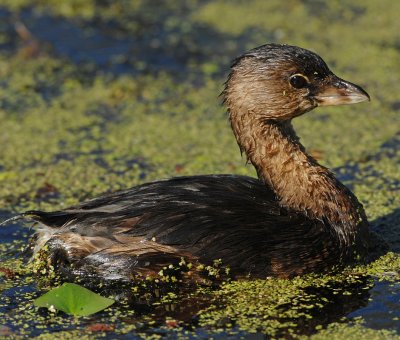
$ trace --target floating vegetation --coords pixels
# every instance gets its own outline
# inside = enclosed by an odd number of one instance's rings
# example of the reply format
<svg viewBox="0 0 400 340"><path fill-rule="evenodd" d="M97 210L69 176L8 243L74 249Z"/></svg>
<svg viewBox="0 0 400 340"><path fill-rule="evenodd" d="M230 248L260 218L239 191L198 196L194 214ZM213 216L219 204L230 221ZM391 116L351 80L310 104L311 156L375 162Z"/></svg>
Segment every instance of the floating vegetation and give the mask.
<svg viewBox="0 0 400 340"><path fill-rule="evenodd" d="M389 246L390 252L368 265L351 268L338 275L310 275L303 278L229 281L224 278L218 288L211 284L188 288L177 283L173 289L164 290L148 282L147 291L138 283L131 283L132 298L98 286L96 291L117 301L113 306L94 315L77 318L33 306L35 299L63 282L23 255L33 232L18 225L0 227L0 337L53 337L115 336L160 337L174 335L181 337L244 336L250 333L321 339L376 339L399 338L400 206L399 183L399 98L394 86L400 82L399 45L398 36L400 3L387 0L378 1L261 1L123 1L104 2L76 0L57 1L3 0L0 8L0 205L5 220L13 210L61 208L101 193L129 187L150 180L175 176L211 173L231 173L256 176L241 157L218 98L231 59L247 49L268 42L290 43L314 50L325 59L335 72L360 83L372 96L370 103L352 107L318 109L294 122L305 145L323 164L335 169L364 205L373 229ZM15 31L16 17L31 34L25 35L21 27ZM205 269L217 275L226 270L218 266ZM165 278L176 277L166 267Z"/></svg>
<svg viewBox="0 0 400 340"><path fill-rule="evenodd" d="M43 307L48 308L49 311L54 313L59 310L71 315L80 316L87 316L98 312L107 308L112 305L115 301L101 296L85 288L73 283L64 283L64 284L51 290L33 301L36 307Z"/></svg>

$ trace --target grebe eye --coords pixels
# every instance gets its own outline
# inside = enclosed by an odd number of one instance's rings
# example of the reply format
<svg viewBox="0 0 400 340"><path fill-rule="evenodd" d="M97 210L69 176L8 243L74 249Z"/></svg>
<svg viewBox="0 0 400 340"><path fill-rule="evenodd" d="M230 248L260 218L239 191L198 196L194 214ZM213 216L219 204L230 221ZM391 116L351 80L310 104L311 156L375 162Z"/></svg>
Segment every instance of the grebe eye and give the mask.
<svg viewBox="0 0 400 340"><path fill-rule="evenodd" d="M308 84L308 80L305 76L298 74L294 74L296 75L291 76L289 81L290 81L291 86L297 89L303 88L307 86Z"/></svg>

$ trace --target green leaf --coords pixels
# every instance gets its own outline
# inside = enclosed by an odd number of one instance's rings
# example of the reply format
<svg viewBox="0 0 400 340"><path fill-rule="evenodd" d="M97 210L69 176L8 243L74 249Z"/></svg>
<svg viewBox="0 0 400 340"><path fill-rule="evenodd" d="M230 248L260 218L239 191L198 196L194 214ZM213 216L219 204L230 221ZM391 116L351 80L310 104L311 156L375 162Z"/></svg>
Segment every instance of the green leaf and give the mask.
<svg viewBox="0 0 400 340"><path fill-rule="evenodd" d="M50 309L55 309L60 310L68 314L79 316L86 316L100 311L112 305L115 301L111 299L105 298L85 288L73 283L65 283L61 286L53 289L35 300L34 305L38 307L46 307Z"/></svg>

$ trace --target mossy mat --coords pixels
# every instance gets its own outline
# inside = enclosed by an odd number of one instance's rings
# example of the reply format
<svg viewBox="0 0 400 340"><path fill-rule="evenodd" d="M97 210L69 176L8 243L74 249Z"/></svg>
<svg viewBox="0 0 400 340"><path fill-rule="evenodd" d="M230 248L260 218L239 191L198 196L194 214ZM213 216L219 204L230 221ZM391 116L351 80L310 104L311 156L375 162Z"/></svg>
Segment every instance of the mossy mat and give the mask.
<svg viewBox="0 0 400 340"><path fill-rule="evenodd" d="M93 316L77 318L36 309L31 301L46 290L28 271L22 252L33 232L19 224L0 228L0 337L55 336L68 338L113 336L118 337L243 337L250 334L338 339L364 338L377 339L398 338L400 310L399 272L400 268L400 172L400 100L398 88L400 77L399 2L387 0L327 1L318 0L186 1L2 0L0 6L0 220L25 209L58 209L99 194L157 179L183 175L218 173L231 173L255 176L254 170L241 157L219 98L232 59L247 49L269 42L289 43L313 50L322 56L338 76L362 86L371 96L371 103L315 110L295 120L294 124L307 149L352 189L364 205L373 229L389 243L391 252L367 267L352 268L334 276L311 275L290 280L255 280L229 282L216 289L202 288L195 292L175 293L136 307L121 303Z"/></svg>

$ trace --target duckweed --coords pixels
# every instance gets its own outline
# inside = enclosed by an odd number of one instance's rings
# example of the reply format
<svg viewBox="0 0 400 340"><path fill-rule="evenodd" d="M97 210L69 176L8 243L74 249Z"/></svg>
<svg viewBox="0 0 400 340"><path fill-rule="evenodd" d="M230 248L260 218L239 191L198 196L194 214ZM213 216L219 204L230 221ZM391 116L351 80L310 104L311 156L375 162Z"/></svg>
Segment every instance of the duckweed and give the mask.
<svg viewBox="0 0 400 340"><path fill-rule="evenodd" d="M26 209L58 209L104 192L125 188L147 181L179 175L214 173L233 173L255 176L254 170L245 164L230 130L226 115L217 98L228 70L229 61L244 50L270 41L294 44L317 51L339 76L361 85L371 94L371 102L349 107L318 109L294 121L304 144L323 164L332 168L364 204L373 229L389 244L390 252L370 264L348 269L337 275L310 275L289 280L273 279L223 282L218 288L209 285L186 289L178 285L172 290L160 290L149 281L147 294L139 282L131 283L133 301L117 294L118 305L93 317L76 318L39 311L32 306L32 301L57 282L43 256L28 264L22 256L32 232L22 230L19 224L0 229L0 331L16 337L34 336L72 338L128 334L134 336L159 338L167 335L208 337L217 334L241 336L251 333L321 339L365 338L376 339L397 338L399 309L388 310L393 317L390 329L371 329L367 319L351 317L352 312L368 305L371 292L382 281L397 289L400 269L399 120L399 97L394 89L400 78L400 50L398 41L400 4L389 0L373 1L223 1L123 1L104 2L76 0L54 1L2 0L0 7L0 80L0 208L5 211L22 211ZM99 60L100 51L85 46L67 46L61 37L49 35L36 23L54 19L52 30L66 34L55 22L74 30L76 39L94 37L107 42L104 28L116 44L128 44L127 52L112 52L106 61ZM33 35L38 47L14 34L15 18L20 18ZM200 268L215 276L229 275L217 261L213 266ZM190 270L199 264L183 264ZM76 64L76 54L85 56ZM106 295L108 289L97 287ZM34 276L35 271L46 275Z"/></svg>

